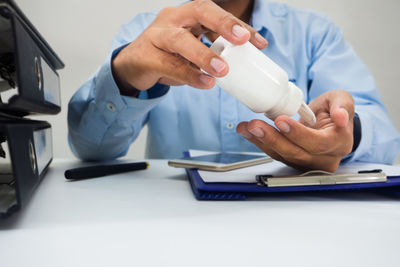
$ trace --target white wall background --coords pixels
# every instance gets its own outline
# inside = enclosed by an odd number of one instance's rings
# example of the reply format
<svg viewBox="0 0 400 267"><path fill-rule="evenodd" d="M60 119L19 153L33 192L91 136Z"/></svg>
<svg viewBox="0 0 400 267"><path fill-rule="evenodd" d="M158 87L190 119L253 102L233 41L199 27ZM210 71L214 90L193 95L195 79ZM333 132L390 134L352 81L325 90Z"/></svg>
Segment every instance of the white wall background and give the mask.
<svg viewBox="0 0 400 267"><path fill-rule="evenodd" d="M66 64L66 68L60 72L63 108L61 113L55 117L41 116L37 119L47 120L53 125L54 145L55 157L73 157L67 143L67 122L66 118L68 101L81 84L89 78L103 62L107 54L111 40L118 30L120 25L128 21L137 13L157 9L182 2L178 0L152 0L148 1L134 0L115 0L111 1L97 0L70 0L66 1L54 0L16 0L17 3L31 21L47 40L52 47ZM288 4L298 7L313 9L329 15L337 25L343 29L346 38L355 48L358 53L375 76L383 99L398 129L400 129L400 92L398 82L400 75L400 55L399 51L400 43L400 17L398 13L400 9L400 0L284 0ZM143 158L146 134L146 129L131 148L128 157L133 158Z"/></svg>

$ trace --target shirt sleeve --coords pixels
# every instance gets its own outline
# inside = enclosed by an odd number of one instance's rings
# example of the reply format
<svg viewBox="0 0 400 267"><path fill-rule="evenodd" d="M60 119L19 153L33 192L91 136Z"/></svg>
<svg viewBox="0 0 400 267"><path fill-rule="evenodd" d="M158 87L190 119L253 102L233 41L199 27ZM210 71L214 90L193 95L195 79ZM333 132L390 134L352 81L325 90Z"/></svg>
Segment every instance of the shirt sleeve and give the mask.
<svg viewBox="0 0 400 267"><path fill-rule="evenodd" d="M130 145L137 137L144 124L146 123L149 111L159 103L168 92L169 87L158 83L140 98L127 97L121 95L112 74L111 67L111 60L119 51L138 36L151 22L156 16L152 14L143 14L136 17L129 23L123 26L120 32L115 38L112 45L112 51L106 61L92 77L74 94L69 103L68 110L68 139L72 152L78 157L84 160L102 160L113 159L125 155Z"/></svg>
<svg viewBox="0 0 400 267"><path fill-rule="evenodd" d="M309 85L308 92L310 100L314 99L321 94L327 91L337 89L343 89L349 91L353 96L355 103L355 111L360 119L361 129L361 140L356 150L346 157L346 161L360 161L392 164L399 152L400 148L400 137L389 115L380 98L376 84L372 75L352 48L344 39L341 30L337 27L328 19L324 18L317 22L315 20L311 26L313 34L309 35L309 52L311 64L309 68Z"/></svg>

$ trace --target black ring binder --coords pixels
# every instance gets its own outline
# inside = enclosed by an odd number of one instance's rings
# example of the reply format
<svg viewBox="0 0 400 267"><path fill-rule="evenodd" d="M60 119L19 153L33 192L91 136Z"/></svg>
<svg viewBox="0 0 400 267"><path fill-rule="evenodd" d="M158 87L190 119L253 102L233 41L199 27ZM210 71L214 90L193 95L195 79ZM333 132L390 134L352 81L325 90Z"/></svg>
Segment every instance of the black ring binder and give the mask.
<svg viewBox="0 0 400 267"><path fill-rule="evenodd" d="M61 108L59 76L57 70L63 68L64 64L32 24L18 7L13 0L0 0L0 218L8 216L27 204L30 196L45 174L53 158L52 135L50 123L22 118L27 115L34 114L56 114L60 112Z"/></svg>
<svg viewBox="0 0 400 267"><path fill-rule="evenodd" d="M12 0L1 0L0 5L0 75L2 81L0 84L0 111L10 114L21 116L38 113L47 114L55 114L59 113L61 109L60 96L59 76L56 70L63 68L64 64Z"/></svg>

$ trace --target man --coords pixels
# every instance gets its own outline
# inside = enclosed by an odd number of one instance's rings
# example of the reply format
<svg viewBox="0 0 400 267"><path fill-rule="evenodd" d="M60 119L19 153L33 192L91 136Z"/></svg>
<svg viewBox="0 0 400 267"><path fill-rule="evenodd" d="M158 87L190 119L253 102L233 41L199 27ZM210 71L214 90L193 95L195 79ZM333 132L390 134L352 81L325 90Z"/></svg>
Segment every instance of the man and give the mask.
<svg viewBox="0 0 400 267"><path fill-rule="evenodd" d="M273 158L300 169L318 169L334 171L341 161L357 160L387 163L391 163L399 152L400 139L380 99L372 76L350 46L344 41L340 30L326 17L313 12L291 8L283 4L271 3L265 0L194 0L177 7L166 8L157 13L140 14L123 27L114 40L110 56L99 70L71 99L68 116L70 145L76 155L85 160L111 159L124 155L146 122L149 127L147 155L154 158L169 158L180 157L183 151L189 149L200 149L221 151L263 151ZM261 114L255 114L227 93L216 86L214 77L221 77L229 73L229 66L207 46L220 35L235 44L241 44L249 40L287 71L292 82L302 89L307 101L317 117L317 124L313 129L287 116L280 116L273 123Z"/></svg>

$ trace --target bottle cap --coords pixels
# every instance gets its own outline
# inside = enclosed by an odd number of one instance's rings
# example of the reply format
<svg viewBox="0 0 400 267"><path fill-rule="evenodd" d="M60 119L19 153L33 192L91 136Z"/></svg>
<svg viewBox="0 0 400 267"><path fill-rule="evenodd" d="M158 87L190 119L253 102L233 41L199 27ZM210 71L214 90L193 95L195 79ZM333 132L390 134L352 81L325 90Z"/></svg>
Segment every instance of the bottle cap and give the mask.
<svg viewBox="0 0 400 267"><path fill-rule="evenodd" d="M308 106L305 102L302 102L302 103L298 112L300 116L304 121L304 122L310 126L314 126L316 123L316 118L313 112Z"/></svg>

